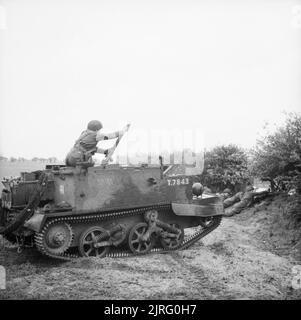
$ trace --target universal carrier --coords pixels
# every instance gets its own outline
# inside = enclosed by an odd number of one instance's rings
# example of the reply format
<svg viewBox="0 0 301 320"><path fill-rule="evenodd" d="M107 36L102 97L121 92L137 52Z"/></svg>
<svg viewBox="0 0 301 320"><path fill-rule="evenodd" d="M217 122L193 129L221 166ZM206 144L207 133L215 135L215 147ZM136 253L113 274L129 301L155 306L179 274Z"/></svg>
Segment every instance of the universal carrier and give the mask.
<svg viewBox="0 0 301 320"><path fill-rule="evenodd" d="M223 213L223 205L221 199L213 195L202 199L199 175L193 175L185 169L179 174L174 166L155 165L123 166L106 163L97 167L87 163L79 163L77 167L57 166L46 166L45 170L21 174L19 178L4 179L2 182L4 186L1 197L0 224L0 232L6 239L19 245L36 247L41 253L50 257L62 259L71 259L81 256L90 257L141 255L151 252L167 252L173 250L185 249L212 231L220 224Z"/></svg>

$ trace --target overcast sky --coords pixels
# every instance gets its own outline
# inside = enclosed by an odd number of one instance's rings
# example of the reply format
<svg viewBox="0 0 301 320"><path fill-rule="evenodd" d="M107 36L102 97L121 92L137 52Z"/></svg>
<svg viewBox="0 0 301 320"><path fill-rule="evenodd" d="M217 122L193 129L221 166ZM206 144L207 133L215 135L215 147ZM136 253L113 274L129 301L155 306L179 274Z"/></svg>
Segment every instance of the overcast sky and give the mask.
<svg viewBox="0 0 301 320"><path fill-rule="evenodd" d="M104 131L121 129L128 121L132 124L132 133L137 128L150 129L189 129L203 131L205 147L226 143L235 143L247 148L253 146L265 122L280 123L283 119L283 111L299 111L301 107L301 34L301 1L279 0L242 1L142 0L94 0L77 1L1 0L0 5L1 80L0 85L0 153L6 156L41 157L56 156L62 160L90 119L99 119L104 123Z"/></svg>

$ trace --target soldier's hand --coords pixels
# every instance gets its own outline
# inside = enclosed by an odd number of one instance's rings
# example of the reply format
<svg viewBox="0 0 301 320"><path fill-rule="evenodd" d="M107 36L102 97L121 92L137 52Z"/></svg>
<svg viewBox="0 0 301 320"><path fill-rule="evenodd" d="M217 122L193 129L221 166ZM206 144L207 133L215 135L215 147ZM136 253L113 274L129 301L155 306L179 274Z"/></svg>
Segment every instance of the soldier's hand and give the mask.
<svg viewBox="0 0 301 320"><path fill-rule="evenodd" d="M123 129L124 134L126 131L128 131L128 130L130 126L129 122Z"/></svg>

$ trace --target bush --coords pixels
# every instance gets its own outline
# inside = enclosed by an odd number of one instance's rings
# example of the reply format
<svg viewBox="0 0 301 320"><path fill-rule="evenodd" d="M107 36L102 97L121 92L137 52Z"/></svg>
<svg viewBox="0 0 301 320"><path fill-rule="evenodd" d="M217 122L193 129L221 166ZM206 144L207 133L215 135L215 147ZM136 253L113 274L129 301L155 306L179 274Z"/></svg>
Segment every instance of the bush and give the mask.
<svg viewBox="0 0 301 320"><path fill-rule="evenodd" d="M301 116L295 113L288 114L284 125L277 128L273 134L269 134L263 139L258 141L256 146L252 153L253 157L251 172L257 177L261 178L264 181L269 181L271 184L271 188L273 191L280 190L288 190L294 187L299 194L301 190Z"/></svg>
<svg viewBox="0 0 301 320"><path fill-rule="evenodd" d="M235 145L231 144L216 147L210 151L205 154L205 165L204 172L202 175L202 180L203 184L207 186L214 192L220 192L227 188L233 191L238 191L244 188L245 185L251 180L250 175L248 169L248 158L246 152L242 149Z"/></svg>

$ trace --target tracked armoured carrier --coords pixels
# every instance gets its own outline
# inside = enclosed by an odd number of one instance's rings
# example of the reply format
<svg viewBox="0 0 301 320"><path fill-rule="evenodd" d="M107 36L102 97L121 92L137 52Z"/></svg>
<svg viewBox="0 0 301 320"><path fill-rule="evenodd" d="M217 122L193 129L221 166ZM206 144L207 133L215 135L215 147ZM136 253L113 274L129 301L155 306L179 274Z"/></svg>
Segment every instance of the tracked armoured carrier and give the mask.
<svg viewBox="0 0 301 320"><path fill-rule="evenodd" d="M71 259L82 256L114 257L145 254L151 252L165 252L187 248L212 231L220 224L223 213L223 203L217 196L201 197L202 188L195 175L184 173L173 173L172 166L167 167L160 164L156 166L145 165L133 166L123 166L111 164L98 166L92 166L82 163L75 167L47 165L45 170L26 173L22 173L20 177L2 180L4 188L1 195L0 232L5 238L22 246L36 247L41 253L50 257L62 259Z"/></svg>

